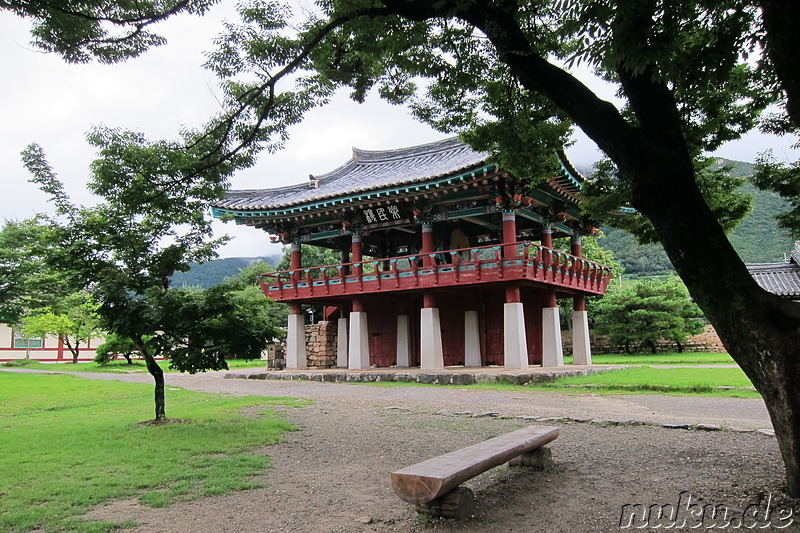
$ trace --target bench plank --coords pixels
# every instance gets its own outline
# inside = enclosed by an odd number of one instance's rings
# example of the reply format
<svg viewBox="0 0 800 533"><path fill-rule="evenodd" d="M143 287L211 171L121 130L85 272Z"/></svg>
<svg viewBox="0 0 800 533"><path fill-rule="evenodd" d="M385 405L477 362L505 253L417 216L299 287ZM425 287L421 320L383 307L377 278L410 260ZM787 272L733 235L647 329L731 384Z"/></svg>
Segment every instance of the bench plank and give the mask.
<svg viewBox="0 0 800 533"><path fill-rule="evenodd" d="M560 431L558 427L541 427L531 426L503 435L430 459L391 473L393 491L403 500L414 505L424 504L451 491L464 482L523 453L539 448L557 438Z"/></svg>

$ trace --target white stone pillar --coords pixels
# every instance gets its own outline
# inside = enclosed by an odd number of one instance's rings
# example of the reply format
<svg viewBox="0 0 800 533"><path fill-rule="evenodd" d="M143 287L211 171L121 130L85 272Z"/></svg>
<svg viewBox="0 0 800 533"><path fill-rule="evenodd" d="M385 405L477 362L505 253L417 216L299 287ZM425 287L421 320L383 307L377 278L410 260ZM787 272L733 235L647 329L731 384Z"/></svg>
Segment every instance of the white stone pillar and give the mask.
<svg viewBox="0 0 800 533"><path fill-rule="evenodd" d="M421 369L444 369L442 341L440 322L439 309L434 307L429 307L420 309L421 325L420 329L421 357Z"/></svg>
<svg viewBox="0 0 800 533"><path fill-rule="evenodd" d="M504 367L510 369L520 369L529 368L528 359L526 333L525 329L523 304L520 302L504 303Z"/></svg>
<svg viewBox="0 0 800 533"><path fill-rule="evenodd" d="M464 313L465 336L464 340L465 350L465 366L470 367L481 367L480 337L478 317L478 312L474 310L469 310Z"/></svg>
<svg viewBox="0 0 800 533"><path fill-rule="evenodd" d="M559 314L559 307L544 307L542 311L542 367L556 367L564 365L563 350Z"/></svg>
<svg viewBox="0 0 800 533"><path fill-rule="evenodd" d="M573 311L573 364L580 365L592 365L592 360L591 347L590 342L587 311Z"/></svg>
<svg viewBox="0 0 800 533"><path fill-rule="evenodd" d="M409 317L408 315L401 314L397 316L397 353L396 366L401 367L410 367L410 357L411 343Z"/></svg>
<svg viewBox="0 0 800 533"><path fill-rule="evenodd" d="M369 354L369 341L367 321L367 313L362 311L360 312L351 312L349 319L349 339L348 350L349 360L348 369L366 369L370 367Z"/></svg>
<svg viewBox="0 0 800 533"><path fill-rule="evenodd" d="M286 369L303 369L307 368L306 340L304 322L304 313L288 315L287 342Z"/></svg>
<svg viewBox="0 0 800 533"><path fill-rule="evenodd" d="M348 349L349 327L347 318L339 318L337 322L337 368L348 368L349 364L348 357Z"/></svg>

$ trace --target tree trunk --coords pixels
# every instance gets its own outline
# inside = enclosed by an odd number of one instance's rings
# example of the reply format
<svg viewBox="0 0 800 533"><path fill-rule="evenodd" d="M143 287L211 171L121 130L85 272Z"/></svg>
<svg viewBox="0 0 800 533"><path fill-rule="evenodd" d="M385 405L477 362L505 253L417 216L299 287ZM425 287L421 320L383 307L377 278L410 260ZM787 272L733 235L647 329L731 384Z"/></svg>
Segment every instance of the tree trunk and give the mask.
<svg viewBox="0 0 800 533"><path fill-rule="evenodd" d="M800 54L800 42L797 38L797 30L800 23L800 13L796 0L761 0L762 14L764 26L767 31L766 50L773 64L782 88L785 92L787 99L786 109L791 121L796 127L800 127L800 71L797 67L797 59Z"/></svg>
<svg viewBox="0 0 800 533"><path fill-rule="evenodd" d="M669 164L654 156L642 166L642 177L634 187L635 206L652 221L672 262L694 299L714 326L728 352L741 367L763 397L773 424L786 468L788 493L794 496L800 495L800 306L765 291L758 286L730 244L698 190L688 161L683 164Z"/></svg>
<svg viewBox="0 0 800 533"><path fill-rule="evenodd" d="M681 342L675 340L678 352L679 353L683 353L684 350L682 345Z"/></svg>
<svg viewBox="0 0 800 533"><path fill-rule="evenodd" d="M155 413L155 420L164 420L167 418L165 412L165 383L163 370L159 365L146 346L141 337L135 338L131 337L136 344L145 359L147 370L152 376L155 382L154 391Z"/></svg>
<svg viewBox="0 0 800 533"><path fill-rule="evenodd" d="M128 365L132 365L132 361L131 356L129 353L122 353L123 356L126 360Z"/></svg>
<svg viewBox="0 0 800 533"><path fill-rule="evenodd" d="M79 342L77 342L74 348L66 335L62 335L62 340L67 346L72 356L72 363L77 365L79 357Z"/></svg>

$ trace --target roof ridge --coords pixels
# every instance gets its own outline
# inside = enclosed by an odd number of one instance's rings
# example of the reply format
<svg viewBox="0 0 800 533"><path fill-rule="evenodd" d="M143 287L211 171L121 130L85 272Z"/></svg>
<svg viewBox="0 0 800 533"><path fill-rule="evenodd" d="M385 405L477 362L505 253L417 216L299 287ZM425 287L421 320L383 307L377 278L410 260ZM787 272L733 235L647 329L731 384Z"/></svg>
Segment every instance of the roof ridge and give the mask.
<svg viewBox="0 0 800 533"><path fill-rule="evenodd" d="M353 158L358 164L367 163L378 163L405 159L412 155L417 157L451 151L458 149L473 151L470 147L459 140L458 137L453 136L440 140L413 146L392 149L372 150L353 148ZM474 152L482 156L483 152Z"/></svg>

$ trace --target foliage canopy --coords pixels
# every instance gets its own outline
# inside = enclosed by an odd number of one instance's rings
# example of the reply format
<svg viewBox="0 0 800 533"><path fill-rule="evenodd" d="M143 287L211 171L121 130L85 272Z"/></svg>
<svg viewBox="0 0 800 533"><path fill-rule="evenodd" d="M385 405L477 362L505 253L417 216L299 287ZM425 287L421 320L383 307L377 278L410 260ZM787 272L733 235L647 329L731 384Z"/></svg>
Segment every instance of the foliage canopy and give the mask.
<svg viewBox="0 0 800 533"><path fill-rule="evenodd" d="M610 341L616 345L625 346L627 352L636 345L646 347L655 353L659 342L663 340L676 342L679 352L689 336L703 331L702 312L690 299L685 287L676 277L662 281L642 280L620 288L613 287L606 296L595 303L594 312L595 324L598 332L609 336Z"/></svg>

